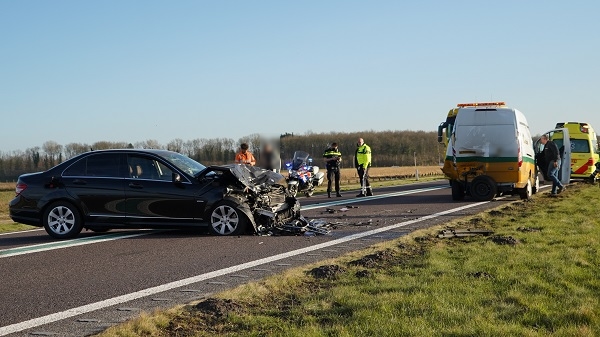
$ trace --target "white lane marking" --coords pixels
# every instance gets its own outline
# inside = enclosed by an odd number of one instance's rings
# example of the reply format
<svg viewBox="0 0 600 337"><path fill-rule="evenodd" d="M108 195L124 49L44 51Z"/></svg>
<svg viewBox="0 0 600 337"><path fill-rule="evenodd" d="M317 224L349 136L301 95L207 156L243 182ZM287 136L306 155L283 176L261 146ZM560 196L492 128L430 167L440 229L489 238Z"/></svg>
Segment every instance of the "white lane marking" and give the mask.
<svg viewBox="0 0 600 337"><path fill-rule="evenodd" d="M59 249L85 245L96 243L116 240L141 236L157 233L162 231L150 230L141 230L143 233L125 234L115 233L94 237L90 237L68 240L70 241L61 241L25 246L0 250L0 258L4 258L9 257L34 253Z"/></svg>
<svg viewBox="0 0 600 337"><path fill-rule="evenodd" d="M37 231L41 231L44 229L38 228L40 229L35 229L19 231L9 232L4 233L0 233L0 236L11 235L19 234L24 233Z"/></svg>
<svg viewBox="0 0 600 337"><path fill-rule="evenodd" d="M352 199L346 199L330 201L315 204L302 207L301 206L301 210L309 210L327 207L332 206L336 206L362 202L399 196L419 193L449 188L449 186L444 185L436 186L422 188L411 190L395 192L388 193L366 197L359 197Z"/></svg>
<svg viewBox="0 0 600 337"><path fill-rule="evenodd" d="M287 258L317 250L372 235L417 223L485 204L490 202L487 201L483 202L479 202L432 214L424 217L364 232L351 235L331 241L253 261L184 279L149 288L97 302L21 322L6 326L0 328L0 336L2 336L32 328L91 312L156 294L232 273L240 272L240 271Z"/></svg>

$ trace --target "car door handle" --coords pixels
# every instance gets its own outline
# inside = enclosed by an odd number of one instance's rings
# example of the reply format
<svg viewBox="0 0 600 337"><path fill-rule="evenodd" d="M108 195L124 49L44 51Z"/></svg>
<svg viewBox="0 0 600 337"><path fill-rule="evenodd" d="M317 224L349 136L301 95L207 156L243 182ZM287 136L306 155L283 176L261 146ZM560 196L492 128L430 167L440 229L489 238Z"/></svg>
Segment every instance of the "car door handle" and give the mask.
<svg viewBox="0 0 600 337"><path fill-rule="evenodd" d="M75 179L73 182L73 184L78 185L85 185L88 183L84 180L80 179Z"/></svg>
<svg viewBox="0 0 600 337"><path fill-rule="evenodd" d="M138 183L129 183L129 187L138 189L142 189L143 187L144 186Z"/></svg>

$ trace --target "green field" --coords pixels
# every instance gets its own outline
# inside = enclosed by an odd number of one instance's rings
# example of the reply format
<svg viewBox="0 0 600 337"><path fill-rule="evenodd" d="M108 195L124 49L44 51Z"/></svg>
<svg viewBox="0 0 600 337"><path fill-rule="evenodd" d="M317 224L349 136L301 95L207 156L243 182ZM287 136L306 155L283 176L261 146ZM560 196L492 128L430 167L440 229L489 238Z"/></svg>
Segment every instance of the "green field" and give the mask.
<svg viewBox="0 0 600 337"><path fill-rule="evenodd" d="M208 300L153 313L108 330L99 336L393 336L600 336L600 221L596 219L596 205L600 204L600 191L596 185L573 185L557 198L550 198L547 193L536 195L531 201L520 201L434 228L412 233L408 236L333 260L293 270L219 294ZM482 228L494 230L494 235L460 238L437 238L436 234L443 228Z"/></svg>

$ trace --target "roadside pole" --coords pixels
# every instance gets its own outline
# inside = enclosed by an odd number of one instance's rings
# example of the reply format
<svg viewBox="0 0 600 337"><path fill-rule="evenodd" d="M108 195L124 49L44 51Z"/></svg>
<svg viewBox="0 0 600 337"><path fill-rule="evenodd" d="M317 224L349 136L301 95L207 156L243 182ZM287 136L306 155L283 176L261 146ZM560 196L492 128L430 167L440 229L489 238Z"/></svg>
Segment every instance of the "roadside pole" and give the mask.
<svg viewBox="0 0 600 337"><path fill-rule="evenodd" d="M414 153L414 159L415 173L416 179L418 182L419 178L419 174L417 166L416 155L416 150Z"/></svg>

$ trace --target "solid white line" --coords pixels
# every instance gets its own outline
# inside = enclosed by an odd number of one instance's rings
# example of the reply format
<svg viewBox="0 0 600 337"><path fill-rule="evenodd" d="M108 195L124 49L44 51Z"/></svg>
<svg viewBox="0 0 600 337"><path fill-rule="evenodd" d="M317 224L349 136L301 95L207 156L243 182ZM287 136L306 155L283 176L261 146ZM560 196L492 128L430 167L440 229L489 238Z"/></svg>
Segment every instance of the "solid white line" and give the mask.
<svg viewBox="0 0 600 337"><path fill-rule="evenodd" d="M0 327L0 336L2 336L47 324L105 308L174 289L217 277L241 271L250 268L324 248L402 227L417 223L485 204L489 202L479 202L440 212L412 220L364 232L351 235L324 243L280 254L207 273L172 282L104 300L59 312L2 327Z"/></svg>
<svg viewBox="0 0 600 337"><path fill-rule="evenodd" d="M378 194L373 196L356 198L327 201L321 203L313 204L301 207L301 210L310 210L322 208L332 206L336 206L363 202L367 201L394 197L419 193L449 188L449 186L431 186L412 190L393 192L382 194Z"/></svg>
<svg viewBox="0 0 600 337"><path fill-rule="evenodd" d="M117 235L117 233L113 233L95 237L90 237L77 239L73 239L69 241L61 241L25 246L0 250L0 258L4 258L9 257L34 253L59 249L85 245L116 240L153 234L160 231L142 230L144 233L139 233L124 235Z"/></svg>

